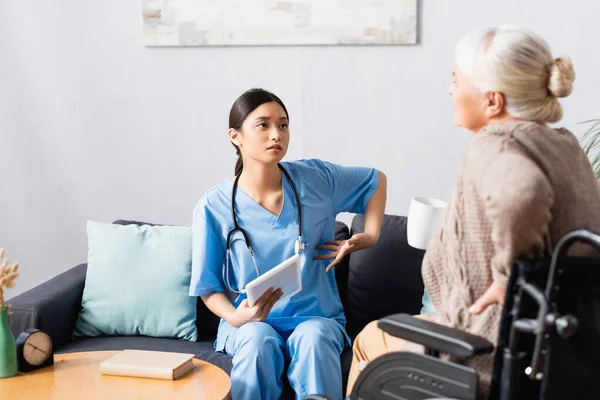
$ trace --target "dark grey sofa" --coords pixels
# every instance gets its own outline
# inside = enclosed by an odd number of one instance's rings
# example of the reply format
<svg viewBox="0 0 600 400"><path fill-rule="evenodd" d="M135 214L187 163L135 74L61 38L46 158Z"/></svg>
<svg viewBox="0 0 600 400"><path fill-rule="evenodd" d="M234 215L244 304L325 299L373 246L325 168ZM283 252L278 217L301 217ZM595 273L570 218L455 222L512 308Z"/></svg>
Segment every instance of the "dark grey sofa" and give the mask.
<svg viewBox="0 0 600 400"><path fill-rule="evenodd" d="M15 336L29 328L41 329L51 336L57 353L90 351L133 349L156 350L193 353L200 359L218 366L230 374L232 366L231 358L225 354L215 352L213 346L219 319L207 309L199 297L197 307L197 324L199 335L198 342L183 341L171 338L135 337L106 337L73 339L72 334L77 316L80 310L87 265L81 264L30 290L9 300L13 313L8 320ZM336 268L336 278L347 320L347 331L352 338L369 322L396 313L419 314L423 292L421 265L424 252L408 246L406 238L406 218L401 216L385 215L379 242L372 248L354 253L347 257ZM340 222L336 222L336 240L348 239L351 234L364 231L364 216L358 215L354 219L350 228ZM345 387L352 357L351 348L346 348L341 356L344 383ZM286 381L283 398L294 398L293 393ZM114 223L128 224L136 222L120 220Z"/></svg>

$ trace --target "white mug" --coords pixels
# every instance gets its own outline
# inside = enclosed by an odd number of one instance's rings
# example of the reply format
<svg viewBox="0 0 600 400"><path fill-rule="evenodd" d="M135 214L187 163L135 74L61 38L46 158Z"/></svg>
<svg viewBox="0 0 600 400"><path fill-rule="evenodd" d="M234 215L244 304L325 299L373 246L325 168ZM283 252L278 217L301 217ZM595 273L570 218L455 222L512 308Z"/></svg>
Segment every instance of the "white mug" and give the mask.
<svg viewBox="0 0 600 400"><path fill-rule="evenodd" d="M409 245L415 248L425 250L433 236L437 233L447 206L446 202L437 199L424 197L415 197L411 199L407 220L407 239Z"/></svg>

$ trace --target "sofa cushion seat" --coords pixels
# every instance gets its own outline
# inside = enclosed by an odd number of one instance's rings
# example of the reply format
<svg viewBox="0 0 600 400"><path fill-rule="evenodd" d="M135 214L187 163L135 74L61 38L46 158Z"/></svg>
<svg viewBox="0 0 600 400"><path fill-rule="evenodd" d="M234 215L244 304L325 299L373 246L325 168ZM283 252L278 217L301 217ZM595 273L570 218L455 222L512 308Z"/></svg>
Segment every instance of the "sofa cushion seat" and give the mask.
<svg viewBox="0 0 600 400"><path fill-rule="evenodd" d="M165 338L158 338L142 336L128 336L108 337L99 337L76 339L60 347L56 352L63 353L101 351L115 351L127 349L162 351L195 354L196 358L213 364L223 369L226 373L230 374L232 366L232 358L225 354L221 353L215 351L212 341L205 341L195 342Z"/></svg>

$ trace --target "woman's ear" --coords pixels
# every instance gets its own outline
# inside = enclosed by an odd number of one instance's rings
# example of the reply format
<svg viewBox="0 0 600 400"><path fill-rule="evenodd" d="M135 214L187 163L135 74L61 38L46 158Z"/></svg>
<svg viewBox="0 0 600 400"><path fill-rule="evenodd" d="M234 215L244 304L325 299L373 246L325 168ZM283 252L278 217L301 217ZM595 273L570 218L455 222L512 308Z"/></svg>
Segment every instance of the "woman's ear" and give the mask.
<svg viewBox="0 0 600 400"><path fill-rule="evenodd" d="M241 134L238 130L231 128L233 129L229 129L228 134L229 137L232 143L237 146L240 147L241 143Z"/></svg>
<svg viewBox="0 0 600 400"><path fill-rule="evenodd" d="M492 119L493 118L502 115L505 111L505 101L503 93L496 91L492 92L487 92L484 97L485 114L488 119Z"/></svg>

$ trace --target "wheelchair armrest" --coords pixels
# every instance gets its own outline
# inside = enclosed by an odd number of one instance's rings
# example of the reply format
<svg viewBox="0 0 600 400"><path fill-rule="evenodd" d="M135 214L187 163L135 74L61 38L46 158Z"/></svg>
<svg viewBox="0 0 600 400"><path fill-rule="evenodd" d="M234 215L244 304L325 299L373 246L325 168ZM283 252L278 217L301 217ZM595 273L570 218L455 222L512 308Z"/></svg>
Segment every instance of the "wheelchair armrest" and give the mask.
<svg viewBox="0 0 600 400"><path fill-rule="evenodd" d="M477 355L491 353L494 348L493 344L481 337L474 335L452 328L431 322L419 319L407 314L395 314L379 320L378 327L389 334L424 346L429 349L453 355L462 359L467 359Z"/></svg>

